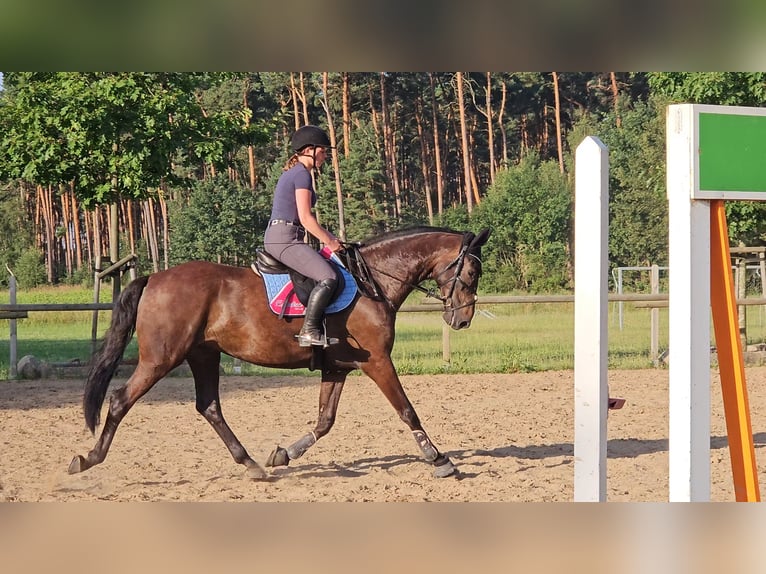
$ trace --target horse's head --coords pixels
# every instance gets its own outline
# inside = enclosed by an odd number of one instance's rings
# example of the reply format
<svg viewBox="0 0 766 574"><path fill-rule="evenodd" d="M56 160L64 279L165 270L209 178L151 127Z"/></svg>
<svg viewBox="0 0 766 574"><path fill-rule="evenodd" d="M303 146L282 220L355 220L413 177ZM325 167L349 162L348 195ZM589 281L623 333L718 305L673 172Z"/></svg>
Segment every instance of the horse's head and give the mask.
<svg viewBox="0 0 766 574"><path fill-rule="evenodd" d="M444 304L443 320L455 330L469 327L474 316L478 285L482 270L481 255L481 248L486 242L490 233L490 229L484 229L477 235L467 231L464 236L458 255L448 263L444 269L436 271L435 278L439 287L441 298Z"/></svg>

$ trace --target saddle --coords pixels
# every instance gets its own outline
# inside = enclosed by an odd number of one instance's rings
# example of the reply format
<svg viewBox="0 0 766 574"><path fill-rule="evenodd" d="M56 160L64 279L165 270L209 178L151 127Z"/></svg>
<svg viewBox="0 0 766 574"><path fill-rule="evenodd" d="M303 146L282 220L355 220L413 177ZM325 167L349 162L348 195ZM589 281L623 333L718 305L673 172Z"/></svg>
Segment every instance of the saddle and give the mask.
<svg viewBox="0 0 766 574"><path fill-rule="evenodd" d="M257 249L255 262L251 265L251 269L264 280L270 309L281 318L288 317L299 317L304 315L308 298L315 285L316 281L288 267L262 249ZM325 311L326 314L338 313L348 307L355 298L357 291L357 285L353 277L343 265L340 259L329 248L325 248L319 252L330 262L336 274L337 280L336 288L331 301Z"/></svg>

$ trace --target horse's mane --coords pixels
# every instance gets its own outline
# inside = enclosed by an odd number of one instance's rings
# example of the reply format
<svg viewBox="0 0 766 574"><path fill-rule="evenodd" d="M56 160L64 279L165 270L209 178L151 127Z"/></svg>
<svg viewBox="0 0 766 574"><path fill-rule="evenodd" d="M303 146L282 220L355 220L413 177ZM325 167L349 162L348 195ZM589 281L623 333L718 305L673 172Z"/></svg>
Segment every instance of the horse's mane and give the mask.
<svg viewBox="0 0 766 574"><path fill-rule="evenodd" d="M422 226L411 226L383 233L366 239L362 243L363 246L371 245L385 241L422 234L440 232L460 235L461 233L452 229L442 227Z"/></svg>

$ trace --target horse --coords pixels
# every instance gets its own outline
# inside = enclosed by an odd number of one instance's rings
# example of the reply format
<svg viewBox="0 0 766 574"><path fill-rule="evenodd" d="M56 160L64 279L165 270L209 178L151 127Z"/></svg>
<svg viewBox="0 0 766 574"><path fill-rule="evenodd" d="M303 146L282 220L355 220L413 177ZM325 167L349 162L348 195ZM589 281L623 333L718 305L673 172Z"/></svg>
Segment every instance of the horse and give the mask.
<svg viewBox="0 0 766 574"><path fill-rule="evenodd" d="M457 471L452 461L433 444L405 392L390 355L395 341L395 316L408 295L416 288L441 300L443 320L455 331L469 327L474 315L478 284L482 272L481 249L490 235L487 228L477 234L433 227L415 227L388 232L356 245L356 271L366 270L352 303L342 311L325 317L326 333L338 342L326 347L300 347L295 340L303 319L279 317L268 308L263 279L248 268L193 260L131 281L115 301L111 321L84 385L83 410L86 425L95 436L107 390L134 333L138 344L138 363L125 384L112 392L103 429L93 448L86 456L75 455L67 470L72 475L104 462L118 426L134 404L170 371L186 361L194 378L196 409L219 435L236 463L244 465L246 475L255 480L269 480L269 474L248 453L224 419L218 394L221 353L259 366L288 369L307 368L321 371L318 418L313 429L286 448L277 445L264 464L267 468L285 466L304 455L310 447L331 430L347 374L358 369L374 381L412 433L425 461L433 465L433 476L446 478ZM420 283L433 279L438 288L425 289Z"/></svg>

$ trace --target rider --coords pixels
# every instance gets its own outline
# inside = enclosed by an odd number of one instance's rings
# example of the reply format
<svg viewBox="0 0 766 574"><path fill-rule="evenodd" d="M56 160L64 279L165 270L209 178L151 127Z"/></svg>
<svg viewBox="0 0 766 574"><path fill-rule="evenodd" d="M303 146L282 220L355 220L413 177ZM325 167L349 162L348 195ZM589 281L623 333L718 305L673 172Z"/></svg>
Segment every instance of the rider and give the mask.
<svg viewBox="0 0 766 574"><path fill-rule="evenodd" d="M327 133L317 126L307 125L300 128L292 135L291 144L293 153L287 162L276 185L270 219L264 237L264 247L267 252L289 267L317 282L309 296L305 312L304 323L297 337L299 346L326 345L326 339L323 334L322 320L337 283L335 271L325 258L303 241L306 231L335 252L343 249L338 238L319 224L312 210L316 202L316 194L313 186L312 171L319 168L325 161L332 148Z"/></svg>

